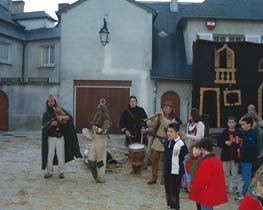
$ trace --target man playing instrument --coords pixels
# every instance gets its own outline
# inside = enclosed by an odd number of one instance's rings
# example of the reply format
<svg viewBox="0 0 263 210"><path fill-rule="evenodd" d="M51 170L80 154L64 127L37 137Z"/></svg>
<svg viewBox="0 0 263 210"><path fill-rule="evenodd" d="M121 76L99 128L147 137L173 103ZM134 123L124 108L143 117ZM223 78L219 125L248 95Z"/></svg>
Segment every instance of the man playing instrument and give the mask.
<svg viewBox="0 0 263 210"><path fill-rule="evenodd" d="M134 96L130 96L129 99L129 105L128 109L123 112L120 118L119 125L120 131L126 135L126 140L125 145L127 146L132 143L139 142L140 142L142 133L142 130L144 130L145 124L143 120L147 118L147 115L145 111L142 107L137 106L138 101L136 97Z"/></svg>
<svg viewBox="0 0 263 210"><path fill-rule="evenodd" d="M100 101L97 107L97 112L96 112L92 123L91 121L92 127L93 135L90 148L89 147L88 159L89 167L91 171L93 176L97 183L104 183L105 181L106 160L107 156L107 143L108 139L107 134L108 130L110 127L110 118L106 104L106 100L104 99L100 99Z"/></svg>
<svg viewBox="0 0 263 210"><path fill-rule="evenodd" d="M154 128L154 132L152 148L151 160L152 166L152 175L151 179L146 183L150 185L157 183L158 164L161 159L163 163L164 142L166 138L166 130L169 124L172 123L176 123L180 125L182 124L181 120L175 115L175 109L174 105L172 101L165 101L162 105L162 110L159 114L158 112L155 117L147 121L147 126L151 128ZM163 173L161 179L161 184L164 184Z"/></svg>
<svg viewBox="0 0 263 210"><path fill-rule="evenodd" d="M74 159L74 156L81 159L81 156L78 141L74 126L72 122L72 117L68 113L58 106L55 96L50 95L46 102L46 111L43 115L42 122L42 169L47 169L47 172L44 177L47 178L51 178L53 175L53 165L59 165L59 178L64 179L64 168L65 162L68 162Z"/></svg>

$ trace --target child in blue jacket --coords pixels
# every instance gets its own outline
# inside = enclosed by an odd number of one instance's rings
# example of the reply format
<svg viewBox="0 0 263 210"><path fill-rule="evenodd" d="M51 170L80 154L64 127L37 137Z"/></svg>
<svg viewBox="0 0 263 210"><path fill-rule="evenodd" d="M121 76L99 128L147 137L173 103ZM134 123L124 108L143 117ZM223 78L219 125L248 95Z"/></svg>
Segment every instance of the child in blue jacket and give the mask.
<svg viewBox="0 0 263 210"><path fill-rule="evenodd" d="M253 119L250 117L244 117L241 122L241 126L244 132L243 137L243 141L240 146L241 164L241 172L243 184L242 192L242 196L245 196L246 194L252 178L252 171L253 163L257 160L258 152L258 146L257 141L256 134L252 128L253 124Z"/></svg>

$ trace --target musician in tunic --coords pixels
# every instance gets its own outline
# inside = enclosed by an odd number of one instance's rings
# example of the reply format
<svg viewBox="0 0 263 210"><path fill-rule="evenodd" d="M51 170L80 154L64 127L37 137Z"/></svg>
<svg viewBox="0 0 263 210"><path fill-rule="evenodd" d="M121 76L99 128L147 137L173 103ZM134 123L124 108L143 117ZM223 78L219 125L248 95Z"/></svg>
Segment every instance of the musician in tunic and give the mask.
<svg viewBox="0 0 263 210"><path fill-rule="evenodd" d="M92 131L93 133L91 143L88 154L88 164L93 176L97 183L101 183L105 182L105 176L107 152L107 143L108 139L107 134L110 127L110 118L106 104L106 100L104 99L100 99L100 103L97 107L97 111L95 114L92 124Z"/></svg>
<svg viewBox="0 0 263 210"><path fill-rule="evenodd" d="M152 167L152 175L151 179L147 182L149 185L154 184L157 182L158 165L160 160L163 162L164 142L167 137L166 132L167 126L171 123L176 123L180 125L182 124L181 120L176 116L175 111L175 107L172 101L165 101L162 106L162 111L161 113L157 113L155 117L154 118L147 121L147 126L154 129L153 139L151 159ZM163 184L163 174L162 172L161 184Z"/></svg>

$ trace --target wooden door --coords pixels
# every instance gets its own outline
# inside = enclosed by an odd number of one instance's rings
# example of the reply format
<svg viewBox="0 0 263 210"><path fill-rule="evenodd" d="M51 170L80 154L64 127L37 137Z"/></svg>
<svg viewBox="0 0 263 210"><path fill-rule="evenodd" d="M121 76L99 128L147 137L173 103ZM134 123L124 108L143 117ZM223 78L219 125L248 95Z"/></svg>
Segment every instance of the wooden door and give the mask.
<svg viewBox="0 0 263 210"><path fill-rule="evenodd" d="M8 98L6 94L4 92L0 91L0 131L7 131L8 129L8 106L9 108L8 102Z"/></svg>
<svg viewBox="0 0 263 210"><path fill-rule="evenodd" d="M106 99L106 103L108 108L111 119L111 123L110 133L120 133L118 126L118 124L122 111L127 108L128 102L128 98L130 94L130 88L119 88L113 87L115 88L107 87L76 87L76 125L79 132L84 128L89 128L91 127L90 123L93 119L94 115L96 111L96 108L99 103L100 98Z"/></svg>
<svg viewBox="0 0 263 210"><path fill-rule="evenodd" d="M165 101L172 101L175 106L176 115L179 117L180 117L180 99L179 95L175 92L173 91L169 91L165 93L161 96L161 107Z"/></svg>

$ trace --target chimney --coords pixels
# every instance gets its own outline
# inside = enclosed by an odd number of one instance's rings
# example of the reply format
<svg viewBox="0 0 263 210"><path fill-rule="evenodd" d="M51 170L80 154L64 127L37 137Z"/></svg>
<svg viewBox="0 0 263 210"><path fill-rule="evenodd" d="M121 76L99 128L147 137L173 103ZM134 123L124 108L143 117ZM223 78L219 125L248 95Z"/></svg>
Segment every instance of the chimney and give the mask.
<svg viewBox="0 0 263 210"><path fill-rule="evenodd" d="M12 1L12 7L11 12L12 14L19 13L23 13L24 11L25 2L22 0L18 0L20 1Z"/></svg>
<svg viewBox="0 0 263 210"><path fill-rule="evenodd" d="M0 5L9 11L11 11L12 1L10 0L0 0Z"/></svg>
<svg viewBox="0 0 263 210"><path fill-rule="evenodd" d="M178 0L171 0L170 5L170 12L178 12Z"/></svg>
<svg viewBox="0 0 263 210"><path fill-rule="evenodd" d="M59 3L58 6L58 10L60 10L69 5L69 3Z"/></svg>

